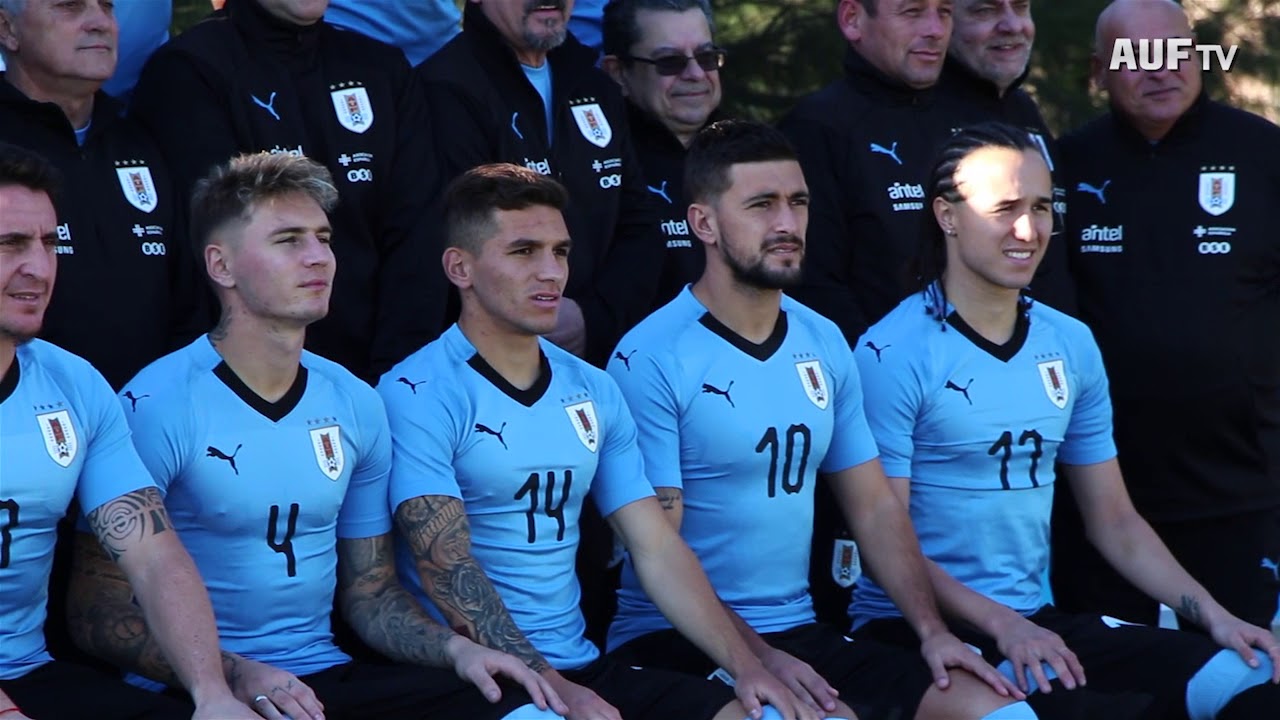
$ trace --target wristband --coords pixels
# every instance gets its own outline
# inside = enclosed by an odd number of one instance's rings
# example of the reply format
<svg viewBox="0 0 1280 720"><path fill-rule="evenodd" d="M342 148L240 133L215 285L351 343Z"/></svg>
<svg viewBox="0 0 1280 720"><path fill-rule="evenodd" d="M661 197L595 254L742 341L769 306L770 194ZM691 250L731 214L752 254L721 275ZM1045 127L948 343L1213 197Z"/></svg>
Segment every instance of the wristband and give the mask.
<svg viewBox="0 0 1280 720"><path fill-rule="evenodd" d="M0 716L3 716L9 713L14 713L23 714L21 710L16 704L10 707L0 710Z"/></svg>

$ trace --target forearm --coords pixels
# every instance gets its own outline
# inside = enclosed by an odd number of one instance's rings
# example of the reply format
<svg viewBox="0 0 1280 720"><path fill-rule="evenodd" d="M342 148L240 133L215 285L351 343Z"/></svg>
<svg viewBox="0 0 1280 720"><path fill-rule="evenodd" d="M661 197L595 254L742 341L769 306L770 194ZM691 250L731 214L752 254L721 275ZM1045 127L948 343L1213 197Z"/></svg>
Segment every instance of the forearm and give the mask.
<svg viewBox="0 0 1280 720"><path fill-rule="evenodd" d="M925 559L930 580L940 607L947 615L971 625L989 637L996 637L1009 623L1022 618L1017 612L969 588L949 574L946 570L931 560Z"/></svg>
<svg viewBox="0 0 1280 720"><path fill-rule="evenodd" d="M447 646L451 639L458 638L457 634L435 622L427 615L416 599L400 586L392 584L375 595L345 602L343 608L344 617L360 638L372 648L392 660L430 667L447 668L453 665Z"/></svg>
<svg viewBox="0 0 1280 720"><path fill-rule="evenodd" d="M396 511L396 523L412 547L418 572L426 592L454 631L482 645L516 656L535 672L542 672L551 666L532 645L514 622L488 577L470 555L470 532L461 500L439 496L426 496L403 502Z"/></svg>
<svg viewBox="0 0 1280 720"><path fill-rule="evenodd" d="M736 626L731 618L734 614L722 605L692 552L673 532L670 539L656 552L632 553L633 562L641 585L663 614L678 630L725 670L736 677L747 667L760 661L740 632L738 627L744 627L754 635L746 625Z"/></svg>
<svg viewBox="0 0 1280 720"><path fill-rule="evenodd" d="M727 604L721 599L721 605L741 638L756 657L762 659L766 653L773 649L747 622Z"/></svg>
<svg viewBox="0 0 1280 720"><path fill-rule="evenodd" d="M1186 619L1205 627L1216 617L1225 612L1202 585L1192 578L1178 562L1148 523L1134 510L1110 521L1093 523L1088 529L1088 537L1106 559L1125 579L1154 599L1176 609Z"/></svg>
<svg viewBox="0 0 1280 720"><path fill-rule="evenodd" d="M7 711L17 709L19 708L4 691L0 689L0 711Z"/></svg>
<svg viewBox="0 0 1280 720"><path fill-rule="evenodd" d="M926 560L923 556L905 507L887 490L871 507L861 509L851 523L855 538L860 547L876 580L884 589L922 640L948 630L938 612L938 607Z"/></svg>

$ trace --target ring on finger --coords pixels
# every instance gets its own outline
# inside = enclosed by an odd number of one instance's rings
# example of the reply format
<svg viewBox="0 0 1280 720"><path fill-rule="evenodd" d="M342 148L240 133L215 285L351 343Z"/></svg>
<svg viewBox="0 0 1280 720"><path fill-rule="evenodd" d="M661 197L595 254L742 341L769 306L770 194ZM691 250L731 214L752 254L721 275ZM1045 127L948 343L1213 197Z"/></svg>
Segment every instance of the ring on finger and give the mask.
<svg viewBox="0 0 1280 720"><path fill-rule="evenodd" d="M257 704L269 700L268 695L260 694L253 698L252 704Z"/></svg>

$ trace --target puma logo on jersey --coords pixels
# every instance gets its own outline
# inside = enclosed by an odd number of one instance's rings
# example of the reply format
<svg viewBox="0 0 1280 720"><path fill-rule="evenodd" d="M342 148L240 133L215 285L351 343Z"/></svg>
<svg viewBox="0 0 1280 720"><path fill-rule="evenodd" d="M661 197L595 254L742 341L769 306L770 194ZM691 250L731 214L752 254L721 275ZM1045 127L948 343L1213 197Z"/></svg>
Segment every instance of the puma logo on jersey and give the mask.
<svg viewBox="0 0 1280 720"><path fill-rule="evenodd" d="M962 394L970 405L973 405L968 391L973 381L972 377L967 384L962 387L949 380L945 383L945 389L953 390Z"/></svg>
<svg viewBox="0 0 1280 720"><path fill-rule="evenodd" d="M270 95L268 101L264 102L254 95L252 93L250 96L253 102L264 109L273 116L275 120L280 121L281 118L273 107L278 93L273 91Z"/></svg>
<svg viewBox="0 0 1280 720"><path fill-rule="evenodd" d="M630 354L624 355L619 351L615 351L614 358L623 362L627 370L631 371L630 362L629 364L630 358L634 356L637 350L633 350Z"/></svg>
<svg viewBox="0 0 1280 720"><path fill-rule="evenodd" d="M870 143L870 151L873 153L883 154L890 157L899 165L904 165L903 161L898 156L896 151L898 146L898 141L894 141L889 149L879 144L875 143Z"/></svg>
<svg viewBox="0 0 1280 720"><path fill-rule="evenodd" d="M730 381L729 385L724 389L722 390L704 382L702 386L702 394L713 394L722 396L727 400L731 407L737 409L730 395L734 382L735 381Z"/></svg>
<svg viewBox="0 0 1280 720"><path fill-rule="evenodd" d="M417 386L425 383L427 381L422 381L414 382L409 380L405 377L401 376L396 379L396 382L402 383L409 387L413 394L416 395L416 388Z"/></svg>
<svg viewBox="0 0 1280 720"><path fill-rule="evenodd" d="M864 342L864 346L874 352L878 363L881 361L881 352L891 346L890 344L883 347L878 347L871 341Z"/></svg>
<svg viewBox="0 0 1280 720"><path fill-rule="evenodd" d="M657 195L665 200L669 205L674 203L667 193L668 180L663 180L660 186L656 188L652 186L646 185L646 189L651 193Z"/></svg>
<svg viewBox="0 0 1280 720"><path fill-rule="evenodd" d="M506 423L504 421L497 432L483 424L478 423L474 426L476 431L485 434L491 435L497 438L505 450L508 448L503 437L503 433L505 430Z"/></svg>
<svg viewBox="0 0 1280 720"><path fill-rule="evenodd" d="M1272 572L1276 582L1280 583L1280 564L1269 558L1263 557L1261 563L1261 567L1269 570Z"/></svg>
<svg viewBox="0 0 1280 720"><path fill-rule="evenodd" d="M1096 187L1084 182L1080 182L1077 186L1077 191L1094 195L1098 199L1101 204L1106 204L1105 191L1112 180L1108 179L1099 186Z"/></svg>
<svg viewBox="0 0 1280 720"><path fill-rule="evenodd" d="M131 411L136 412L137 401L151 396L148 394L144 394L140 396L134 396L132 392L127 389L123 394L124 397L130 400L131 404Z"/></svg>
<svg viewBox="0 0 1280 720"><path fill-rule="evenodd" d="M211 457L226 461L229 463L236 475L238 475L238 468L236 462L236 457L243 444L238 444L234 452L230 455L225 454L224 452L211 445L207 447L207 457Z"/></svg>

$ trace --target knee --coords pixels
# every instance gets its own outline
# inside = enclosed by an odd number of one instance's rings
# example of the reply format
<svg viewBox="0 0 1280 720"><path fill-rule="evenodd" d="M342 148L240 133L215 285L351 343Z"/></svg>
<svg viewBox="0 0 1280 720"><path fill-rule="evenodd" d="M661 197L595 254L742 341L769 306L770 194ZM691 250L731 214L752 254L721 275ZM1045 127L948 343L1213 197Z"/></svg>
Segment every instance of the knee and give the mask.
<svg viewBox="0 0 1280 720"><path fill-rule="evenodd" d="M1250 668L1238 653L1232 650L1222 650L1215 655L1187 682L1186 699L1188 715L1192 720L1215 720L1235 699L1253 688L1268 683L1272 675L1272 662L1268 656L1258 653L1259 667Z"/></svg>
<svg viewBox="0 0 1280 720"><path fill-rule="evenodd" d="M501 720L565 720L562 716L550 710L541 710L532 704L527 704L518 708L503 716Z"/></svg>

